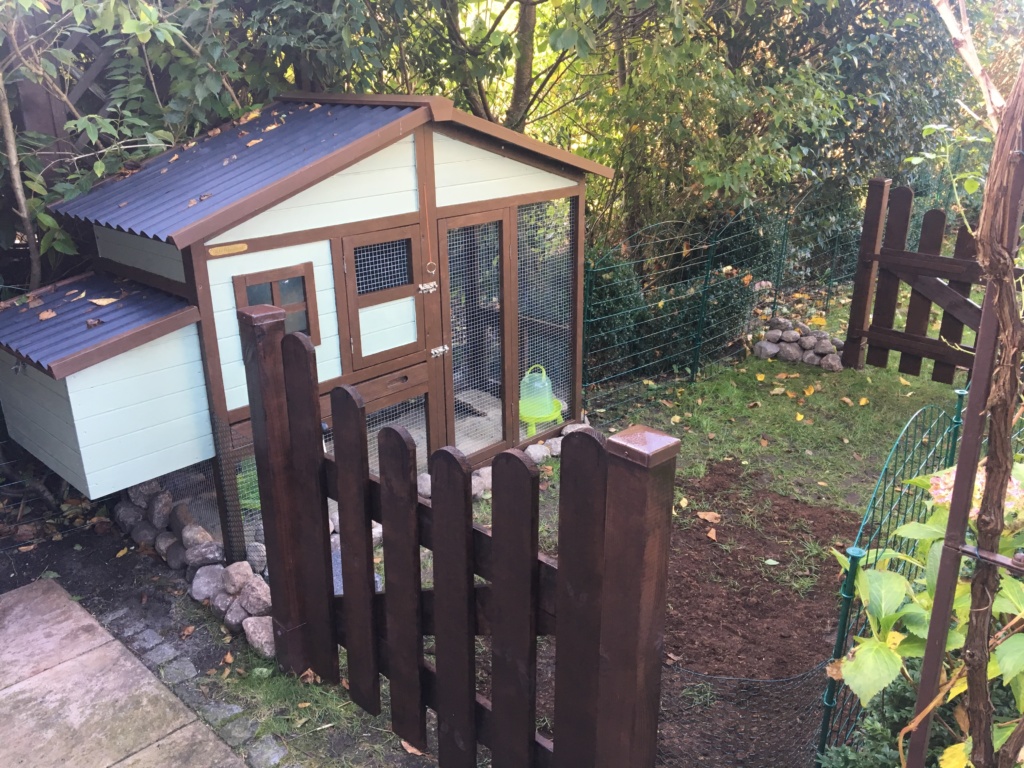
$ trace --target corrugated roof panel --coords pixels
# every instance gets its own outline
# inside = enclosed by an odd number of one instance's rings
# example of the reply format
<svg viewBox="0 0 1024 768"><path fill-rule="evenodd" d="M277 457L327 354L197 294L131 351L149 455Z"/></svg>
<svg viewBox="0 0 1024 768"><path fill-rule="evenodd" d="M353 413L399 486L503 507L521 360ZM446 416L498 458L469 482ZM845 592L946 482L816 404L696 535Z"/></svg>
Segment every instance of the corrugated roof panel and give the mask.
<svg viewBox="0 0 1024 768"><path fill-rule="evenodd" d="M414 111L415 107L292 103L271 105L249 122L213 131L188 148L174 148L146 162L141 169L126 177L105 182L84 195L52 207L58 214L169 242L173 234L316 162Z"/></svg>
<svg viewBox="0 0 1024 768"><path fill-rule="evenodd" d="M136 330L189 308L189 303L184 299L138 283L104 274L89 274L32 293L21 303L8 302L0 308L0 345L15 355L47 369L59 361Z"/></svg>

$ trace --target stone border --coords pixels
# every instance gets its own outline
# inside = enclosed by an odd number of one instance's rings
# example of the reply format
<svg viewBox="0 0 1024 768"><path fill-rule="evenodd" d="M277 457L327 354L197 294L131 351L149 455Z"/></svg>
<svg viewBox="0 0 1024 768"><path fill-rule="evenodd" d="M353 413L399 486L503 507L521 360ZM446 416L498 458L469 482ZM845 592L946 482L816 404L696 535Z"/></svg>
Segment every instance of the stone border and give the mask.
<svg viewBox="0 0 1024 768"><path fill-rule="evenodd" d="M768 330L763 333L762 339L754 345L753 354L760 359L777 359L784 362L797 363L818 367L825 371L836 372L843 370L841 358L838 352L843 351L844 341L821 330L812 330L806 323L777 316L769 319Z"/></svg>

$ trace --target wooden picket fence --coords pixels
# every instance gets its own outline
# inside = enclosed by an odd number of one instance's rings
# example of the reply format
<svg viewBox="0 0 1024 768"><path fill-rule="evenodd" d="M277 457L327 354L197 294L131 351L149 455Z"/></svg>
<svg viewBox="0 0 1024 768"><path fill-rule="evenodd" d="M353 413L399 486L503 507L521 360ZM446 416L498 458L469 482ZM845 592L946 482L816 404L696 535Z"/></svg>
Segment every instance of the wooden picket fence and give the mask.
<svg viewBox="0 0 1024 768"><path fill-rule="evenodd" d="M903 187L890 190L890 179L873 179L869 185L847 337L842 354L845 367L887 366L890 352L900 352L899 372L920 376L923 358L934 360L932 380L952 384L957 368L971 370L974 360L974 347L963 343L966 327L978 331L982 308L969 298L974 285L985 284L974 239L966 226L960 226L951 258L942 254L947 222L945 211L931 210L924 214L917 252L906 251L913 207L913 191ZM901 283L911 286L903 329L895 328ZM943 310L938 330L929 327L933 303Z"/></svg>
<svg viewBox="0 0 1024 768"><path fill-rule="evenodd" d="M298 675L310 668L326 682L340 682L338 645L346 647L349 696L370 714L381 712L381 674L389 679L392 728L401 738L421 749L427 749L427 707L437 714L437 758L442 768L476 767L478 744L490 747L494 767L646 768L655 765L673 480L679 441L653 430L636 426L606 441L589 428L566 436L562 449L558 563L538 553L539 472L533 462L518 450L505 451L493 461L492 529L472 522L471 469L461 452L447 447L431 455L432 500L417 497L415 444L403 427L386 427L378 437L380 478L369 474L365 410L357 390L339 386L331 394L335 454L323 455L314 350L306 335L284 335L284 311L264 306L239 311L268 558L277 656L281 669ZM555 638L554 740L539 733L536 726L537 637ZM344 596L334 596L326 507L329 496L338 502ZM480 635L490 638L490 698L478 692L474 644ZM375 590L371 519L383 523L384 591ZM421 585L421 548L433 550L433 589ZM424 636L434 637L434 663L424 659Z"/></svg>

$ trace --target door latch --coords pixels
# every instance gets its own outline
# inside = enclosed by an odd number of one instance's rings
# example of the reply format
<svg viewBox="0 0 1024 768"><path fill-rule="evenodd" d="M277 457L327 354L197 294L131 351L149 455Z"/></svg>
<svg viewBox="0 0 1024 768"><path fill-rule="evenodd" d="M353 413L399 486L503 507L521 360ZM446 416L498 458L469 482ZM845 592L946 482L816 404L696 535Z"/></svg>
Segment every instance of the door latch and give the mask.
<svg viewBox="0 0 1024 768"><path fill-rule="evenodd" d="M450 350L449 345L443 345L432 349L431 348L430 353L432 358L437 358L442 356Z"/></svg>
<svg viewBox="0 0 1024 768"><path fill-rule="evenodd" d="M419 284L418 289L419 289L419 293L424 294L433 293L438 290L438 285L437 281L430 281L432 282L423 283Z"/></svg>

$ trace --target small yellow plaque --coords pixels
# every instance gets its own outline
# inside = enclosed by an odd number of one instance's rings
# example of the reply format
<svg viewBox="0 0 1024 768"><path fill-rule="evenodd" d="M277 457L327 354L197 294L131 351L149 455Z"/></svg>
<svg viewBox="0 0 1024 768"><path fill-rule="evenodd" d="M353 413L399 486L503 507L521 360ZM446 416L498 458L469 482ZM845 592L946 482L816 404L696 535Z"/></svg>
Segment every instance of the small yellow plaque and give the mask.
<svg viewBox="0 0 1024 768"><path fill-rule="evenodd" d="M209 256L214 257L232 255L244 252L248 250L248 244L243 242L219 246L213 246L208 249Z"/></svg>

